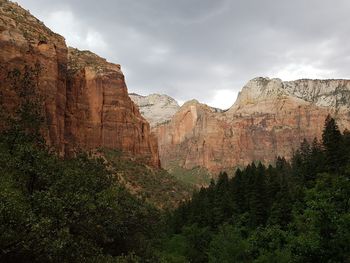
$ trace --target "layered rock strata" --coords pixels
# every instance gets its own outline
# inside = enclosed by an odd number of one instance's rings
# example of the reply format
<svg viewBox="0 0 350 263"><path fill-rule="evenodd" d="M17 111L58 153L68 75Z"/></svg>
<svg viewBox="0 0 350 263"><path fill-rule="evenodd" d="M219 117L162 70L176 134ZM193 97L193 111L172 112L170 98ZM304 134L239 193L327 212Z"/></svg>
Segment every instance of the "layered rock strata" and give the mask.
<svg viewBox="0 0 350 263"><path fill-rule="evenodd" d="M66 94L67 66L68 61L67 52L67 48L63 37L50 31L45 25L19 6L6 0L0 0L0 78L2 97L3 102L9 111L15 111L18 100L18 93L15 86L23 84L17 82L22 82L27 81L25 75L31 73L33 80L31 84L43 98L43 105L47 128L45 131L45 136L48 143L56 147L61 153L64 152L64 141Z"/></svg>
<svg viewBox="0 0 350 263"><path fill-rule="evenodd" d="M141 158L145 162L159 167L157 140L151 134L148 122L142 117L134 103L129 98L123 74L119 65L112 64L88 51L82 52L75 49L68 49L63 37L54 33L41 22L18 5L6 0L0 0L0 74L1 96L2 105L8 113L15 112L19 102L18 82L28 83L28 76L30 76L30 85L42 100L42 111L45 122L43 129L43 134L48 144L62 154L72 153L78 150L90 150L101 147L118 149L135 157Z"/></svg>
<svg viewBox="0 0 350 263"><path fill-rule="evenodd" d="M349 112L350 100L350 80L300 80L289 82L284 82L279 79L257 78L248 82L240 93L234 105L227 112L216 112L209 107L196 101L185 103L169 122L155 128L158 140L161 161L164 167L169 169L174 166L179 166L189 169L196 167L205 167L214 174L222 170L245 165L253 161L261 161L267 164L274 162L277 156L291 157L293 149L297 149L304 138L311 142L316 136L320 140L326 116L330 114L336 118L341 129L350 128L350 116Z"/></svg>

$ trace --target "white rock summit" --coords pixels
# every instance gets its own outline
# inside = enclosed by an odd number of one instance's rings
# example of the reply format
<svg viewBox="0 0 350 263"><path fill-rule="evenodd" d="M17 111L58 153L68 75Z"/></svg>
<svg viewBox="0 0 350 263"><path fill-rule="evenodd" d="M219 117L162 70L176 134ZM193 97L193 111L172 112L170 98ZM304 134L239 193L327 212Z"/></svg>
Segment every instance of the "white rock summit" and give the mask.
<svg viewBox="0 0 350 263"><path fill-rule="evenodd" d="M176 100L167 95L153 94L146 96L142 96L134 93L130 93L129 96L139 108L141 113L150 124L152 128L153 127L166 122L170 120L178 110L180 107Z"/></svg>
<svg viewBox="0 0 350 263"><path fill-rule="evenodd" d="M343 110L350 110L350 81L339 79L319 80L303 79L292 81L283 81L277 78L272 79L268 78L259 77L251 80L244 86L238 96L237 100L230 110L230 112L254 112L267 111L269 112L287 101L296 103L297 104L312 104L319 107L325 107L330 108L336 111Z"/></svg>

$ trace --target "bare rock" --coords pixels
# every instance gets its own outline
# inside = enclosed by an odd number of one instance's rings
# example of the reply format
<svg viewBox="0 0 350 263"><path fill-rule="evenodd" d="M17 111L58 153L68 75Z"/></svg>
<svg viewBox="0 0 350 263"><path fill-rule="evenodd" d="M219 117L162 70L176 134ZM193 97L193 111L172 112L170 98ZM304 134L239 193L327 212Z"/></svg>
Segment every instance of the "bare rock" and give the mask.
<svg viewBox="0 0 350 263"><path fill-rule="evenodd" d="M80 51L76 49L70 49L69 52L63 37L54 33L41 22L17 4L4 0L0 0L0 68L1 102L7 113L14 113L20 102L19 90L15 88L19 81L28 81L28 73L30 73L30 83L38 97L42 98L42 112L45 120L42 131L47 143L58 151L61 155L73 153L78 150L91 150L102 147L120 150L155 166L159 166L157 143L155 136L151 134L149 124L141 115L137 107L129 98L123 74L119 65L113 64L88 51Z"/></svg>
<svg viewBox="0 0 350 263"><path fill-rule="evenodd" d="M130 97L139 108L142 115L145 119L149 121L152 128L158 125L169 121L174 115L180 107L176 100L166 95L153 94L146 96L142 96L131 92Z"/></svg>
<svg viewBox="0 0 350 263"><path fill-rule="evenodd" d="M304 138L311 142L316 136L320 140L326 116L330 113L336 118L341 129L350 128L349 99L349 80L300 80L292 82L284 82L279 79L257 78L248 82L243 88L233 106L227 112L215 112L205 105L195 101L186 102L169 122L159 126L154 129L158 137L159 149L161 162L165 168L170 169L174 166L179 166L189 169L197 167L203 167L216 174L220 171L242 166L254 161L261 161L266 164L274 163L276 156L291 157L293 149L297 149Z"/></svg>

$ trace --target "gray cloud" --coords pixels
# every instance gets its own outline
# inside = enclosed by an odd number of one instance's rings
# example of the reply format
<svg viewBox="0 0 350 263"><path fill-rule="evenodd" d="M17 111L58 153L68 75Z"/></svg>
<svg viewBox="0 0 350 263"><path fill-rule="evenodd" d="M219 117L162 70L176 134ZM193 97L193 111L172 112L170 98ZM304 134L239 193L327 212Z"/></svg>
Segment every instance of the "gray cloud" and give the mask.
<svg viewBox="0 0 350 263"><path fill-rule="evenodd" d="M99 0L62 0L58 1L40 0L17 0L24 7L40 18L51 28L66 37L68 43L82 49L88 48L111 61L123 65L129 90L143 94L156 93L165 93L182 101L193 98L220 107L227 107L235 101L235 95L248 80L257 76L280 77L284 79L304 78L349 78L350 54L350 18L348 14L350 7L350 2L346 0L297 0L293 1L277 0L176 0Z"/></svg>

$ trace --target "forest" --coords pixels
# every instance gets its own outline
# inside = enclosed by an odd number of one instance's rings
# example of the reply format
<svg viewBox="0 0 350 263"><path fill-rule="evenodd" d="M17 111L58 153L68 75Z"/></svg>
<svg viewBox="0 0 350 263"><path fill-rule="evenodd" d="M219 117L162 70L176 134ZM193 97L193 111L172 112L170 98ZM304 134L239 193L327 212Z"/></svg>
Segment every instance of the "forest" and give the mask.
<svg viewBox="0 0 350 263"><path fill-rule="evenodd" d="M350 135L348 131L340 132L335 120L328 116L325 122L321 143L316 138L311 144L305 140L301 144L299 149L295 151L292 159L289 163L282 157L277 157L275 166L266 166L260 163L253 163L241 170L237 170L231 179L225 172L220 174L217 181L212 180L210 186L194 193L192 199L178 207L168 218L168 234L165 239L161 254L166 258L166 262L260 262L350 262L350 155Z"/></svg>
<svg viewBox="0 0 350 263"><path fill-rule="evenodd" d="M5 111L1 109L0 160L0 262L221 262L350 262L350 131L341 132L335 120L329 115L325 121L322 139L309 142L304 140L289 162L278 156L274 165L267 166L254 162L243 169L237 169L232 177L223 171L208 187L194 192L192 197L173 210L162 210L130 193L105 165L105 160L82 153L73 158L63 159L47 146L40 132L42 123L39 97L35 95L30 75L23 75L18 86L21 102L14 116L7 116Z"/></svg>

